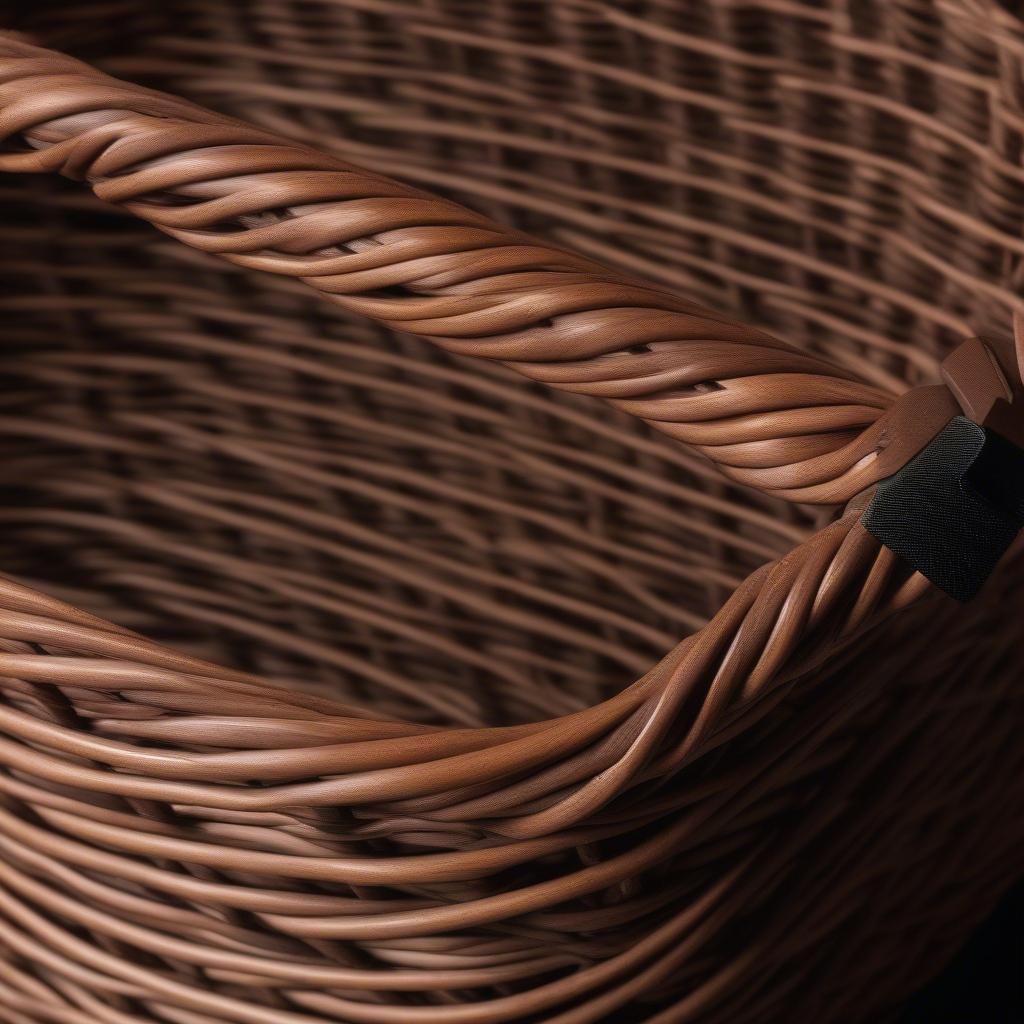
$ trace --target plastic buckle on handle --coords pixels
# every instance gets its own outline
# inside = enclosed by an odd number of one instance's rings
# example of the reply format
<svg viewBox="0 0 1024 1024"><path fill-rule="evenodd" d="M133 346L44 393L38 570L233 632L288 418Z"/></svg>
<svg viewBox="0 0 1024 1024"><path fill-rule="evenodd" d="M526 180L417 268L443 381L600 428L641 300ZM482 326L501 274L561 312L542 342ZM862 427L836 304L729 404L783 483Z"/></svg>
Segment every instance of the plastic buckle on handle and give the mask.
<svg viewBox="0 0 1024 1024"><path fill-rule="evenodd" d="M952 597L963 602L974 597L1024 525L1024 407L1013 354L976 338L959 347L943 365L943 377L966 415L955 416L905 467L879 483L861 521L869 532Z"/></svg>

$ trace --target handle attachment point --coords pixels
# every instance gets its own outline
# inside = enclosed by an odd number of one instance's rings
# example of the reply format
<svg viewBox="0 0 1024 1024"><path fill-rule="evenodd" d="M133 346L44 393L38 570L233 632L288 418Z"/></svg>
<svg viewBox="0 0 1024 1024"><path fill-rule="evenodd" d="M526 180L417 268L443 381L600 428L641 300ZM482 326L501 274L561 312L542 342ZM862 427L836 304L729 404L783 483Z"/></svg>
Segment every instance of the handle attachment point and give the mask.
<svg viewBox="0 0 1024 1024"><path fill-rule="evenodd" d="M943 379L964 412L951 418L920 452L896 473L879 482L861 518L865 529L950 596L964 603L975 596L1024 525L1024 402L1014 354L1006 346L976 338L964 342L942 364Z"/></svg>

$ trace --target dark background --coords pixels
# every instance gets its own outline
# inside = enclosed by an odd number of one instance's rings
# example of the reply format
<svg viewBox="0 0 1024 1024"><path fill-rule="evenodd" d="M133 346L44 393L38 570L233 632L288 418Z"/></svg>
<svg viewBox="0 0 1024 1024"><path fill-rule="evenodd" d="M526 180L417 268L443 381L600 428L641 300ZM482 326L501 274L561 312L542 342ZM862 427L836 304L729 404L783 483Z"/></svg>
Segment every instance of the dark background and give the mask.
<svg viewBox="0 0 1024 1024"><path fill-rule="evenodd" d="M1024 1024L1024 884L1009 894L995 912L975 934L968 945L941 976L911 1002L897 1024Z"/></svg>

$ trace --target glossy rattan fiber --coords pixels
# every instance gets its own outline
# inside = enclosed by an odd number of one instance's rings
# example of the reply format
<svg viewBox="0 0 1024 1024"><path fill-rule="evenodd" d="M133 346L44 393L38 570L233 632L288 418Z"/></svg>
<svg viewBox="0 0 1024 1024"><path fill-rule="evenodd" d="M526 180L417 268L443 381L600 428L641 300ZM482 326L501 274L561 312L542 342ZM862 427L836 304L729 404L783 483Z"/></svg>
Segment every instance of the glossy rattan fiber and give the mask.
<svg viewBox="0 0 1024 1024"><path fill-rule="evenodd" d="M0 1021L4 1024L368 1024L881 1022L941 966L1020 871L1024 774L1018 546L972 603L956 605L877 543L858 522L865 489L900 467L959 406L939 379L939 361L971 335L1013 351L1024 212L1022 23L996 2L454 0L114 0L1 6L13 35L0 37L0 200L3 204L0 438Z"/></svg>

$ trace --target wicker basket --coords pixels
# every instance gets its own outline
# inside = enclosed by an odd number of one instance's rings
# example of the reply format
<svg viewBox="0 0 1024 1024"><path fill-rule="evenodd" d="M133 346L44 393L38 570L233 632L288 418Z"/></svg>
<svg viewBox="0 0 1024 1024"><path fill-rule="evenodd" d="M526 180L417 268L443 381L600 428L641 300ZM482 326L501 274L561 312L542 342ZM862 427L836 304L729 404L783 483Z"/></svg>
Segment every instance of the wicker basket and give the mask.
<svg viewBox="0 0 1024 1024"><path fill-rule="evenodd" d="M1019 545L972 602L956 604L863 528L861 513L877 482L899 471L975 393L939 363L969 336L968 357L1000 359L1011 399L1021 386L1012 362L1024 220L1022 24L993 0L250 0L16 4L0 42L3 229L0 592L0 1023L5 1024L371 1024L880 1022L944 963L1019 872L1024 827Z"/></svg>

